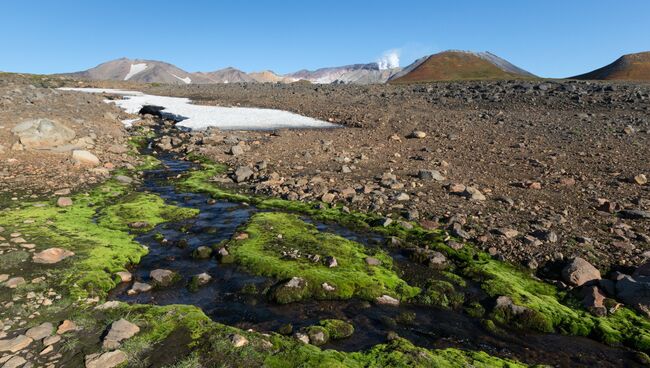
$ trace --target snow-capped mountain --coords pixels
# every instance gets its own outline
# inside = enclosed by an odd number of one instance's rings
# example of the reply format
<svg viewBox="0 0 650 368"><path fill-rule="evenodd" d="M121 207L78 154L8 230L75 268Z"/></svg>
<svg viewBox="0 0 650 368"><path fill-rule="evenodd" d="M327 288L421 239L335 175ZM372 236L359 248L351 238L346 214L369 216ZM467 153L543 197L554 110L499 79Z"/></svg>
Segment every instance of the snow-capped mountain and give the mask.
<svg viewBox="0 0 650 368"><path fill-rule="evenodd" d="M80 72L67 74L74 77L91 79L96 80L115 80L148 83L183 84L198 83L209 83L210 81L202 76L189 73L171 64L159 61L122 58L103 63L91 69Z"/></svg>

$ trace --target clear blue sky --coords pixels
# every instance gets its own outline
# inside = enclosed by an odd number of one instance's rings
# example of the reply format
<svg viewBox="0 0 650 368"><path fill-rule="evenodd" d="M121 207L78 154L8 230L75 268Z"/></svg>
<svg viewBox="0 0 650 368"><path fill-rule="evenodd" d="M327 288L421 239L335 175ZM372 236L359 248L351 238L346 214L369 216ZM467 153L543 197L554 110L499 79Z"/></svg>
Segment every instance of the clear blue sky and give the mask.
<svg viewBox="0 0 650 368"><path fill-rule="evenodd" d="M490 51L533 73L547 77L564 77L582 73L609 63L622 54L650 50L650 0L605 1L601 0L403 1L309 1L233 1L41 0L8 0L0 2L0 70L16 72L51 73L83 70L112 59L123 57L163 60L189 71L210 71L231 65L246 71L269 69L282 73L298 70L374 61L387 50L400 50L402 67L422 55L450 49Z"/></svg>

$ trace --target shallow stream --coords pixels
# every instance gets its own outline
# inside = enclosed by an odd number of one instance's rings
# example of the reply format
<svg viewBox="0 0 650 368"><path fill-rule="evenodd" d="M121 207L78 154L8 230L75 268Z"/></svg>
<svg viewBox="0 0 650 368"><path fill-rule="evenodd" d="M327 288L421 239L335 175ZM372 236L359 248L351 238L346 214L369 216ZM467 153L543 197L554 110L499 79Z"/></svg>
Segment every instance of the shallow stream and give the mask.
<svg viewBox="0 0 650 368"><path fill-rule="evenodd" d="M173 270L182 276L182 280L171 286L132 296L126 294L131 284L122 284L111 293L112 298L132 303L173 304L191 304L202 308L204 312L216 321L241 328L265 332L276 331L285 324L292 324L295 331L301 327L317 324L321 319L334 318L350 321L355 327L354 335L346 339L329 342L324 348L351 351L366 349L376 344L385 342L388 332L393 331L420 346L431 348L454 347L473 350L482 350L496 356L512 358L528 363L548 364L565 367L585 366L594 367L636 367L633 351L606 346L587 338L513 331L503 334L495 334L484 328L479 319L473 318L462 312L403 304L399 307L381 306L362 300L330 301L305 301L282 305L268 301L262 291L278 281L250 274L233 264L221 265L213 258L201 260L192 258L192 251L200 246L212 246L233 236L239 226L243 225L259 209L245 204L220 201L213 203L208 195L177 192L173 184L173 178L191 169L193 164L179 160L170 155L162 155L162 168L145 171L141 190L156 193L169 203L199 209L200 213L196 218L186 221L163 224L138 237L138 241L149 248L149 253L133 271L135 280L149 282L149 271L160 268ZM359 233L336 224L326 224L304 219L315 224L320 231L332 232L370 247L383 246L384 241L380 235ZM190 291L188 284L192 276L205 272L212 276L211 282L195 291ZM400 269L422 267L397 253L391 253ZM257 292L241 292L253 284ZM160 240L160 233L168 240L163 244ZM179 242L186 243L183 247L177 246ZM405 318L414 314L415 319Z"/></svg>

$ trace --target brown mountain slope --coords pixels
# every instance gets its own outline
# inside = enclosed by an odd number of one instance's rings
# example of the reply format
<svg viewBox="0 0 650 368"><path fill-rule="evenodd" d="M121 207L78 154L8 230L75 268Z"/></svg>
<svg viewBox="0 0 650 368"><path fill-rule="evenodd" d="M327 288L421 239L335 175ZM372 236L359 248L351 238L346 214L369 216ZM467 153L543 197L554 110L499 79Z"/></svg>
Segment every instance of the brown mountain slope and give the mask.
<svg viewBox="0 0 650 368"><path fill-rule="evenodd" d="M423 61L415 61L420 64L405 69L406 73L399 74L389 81L391 83L406 83L436 81L453 80L505 79L531 78L536 76L530 73L525 71L490 53L477 53L461 51L446 51L437 54L431 55Z"/></svg>
<svg viewBox="0 0 650 368"><path fill-rule="evenodd" d="M569 78L572 79L599 80L625 80L650 81L650 51L648 52L644 52L624 55L612 63L596 70L580 75Z"/></svg>

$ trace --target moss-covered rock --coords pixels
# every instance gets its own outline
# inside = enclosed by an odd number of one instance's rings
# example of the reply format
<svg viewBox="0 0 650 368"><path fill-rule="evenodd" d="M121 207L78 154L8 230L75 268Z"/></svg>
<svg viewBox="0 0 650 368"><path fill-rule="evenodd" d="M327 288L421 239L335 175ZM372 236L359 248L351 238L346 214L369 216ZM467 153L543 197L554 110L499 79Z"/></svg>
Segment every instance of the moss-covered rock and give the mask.
<svg viewBox="0 0 650 368"><path fill-rule="evenodd" d="M389 295L406 301L418 294L419 289L410 286L392 270L392 259L382 251L372 255L383 260L380 266L370 266L364 261L371 253L362 245L333 234L319 232L314 226L303 221L294 214L266 212L254 215L244 230L249 236L240 240L234 239L229 242L228 249L236 262L255 274L271 277L286 281L274 288L271 295L281 304L313 297L319 299L345 299L356 297L372 300L382 295ZM338 263L338 267L328 267L322 263L309 259L309 255L329 255L335 257ZM322 287L325 283L330 287Z"/></svg>
<svg viewBox="0 0 650 368"><path fill-rule="evenodd" d="M326 319L319 322L320 326L324 327L328 332L330 338L335 340L340 339L348 338L354 334L354 326L347 322L341 320L335 319Z"/></svg>

